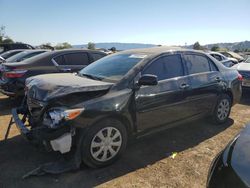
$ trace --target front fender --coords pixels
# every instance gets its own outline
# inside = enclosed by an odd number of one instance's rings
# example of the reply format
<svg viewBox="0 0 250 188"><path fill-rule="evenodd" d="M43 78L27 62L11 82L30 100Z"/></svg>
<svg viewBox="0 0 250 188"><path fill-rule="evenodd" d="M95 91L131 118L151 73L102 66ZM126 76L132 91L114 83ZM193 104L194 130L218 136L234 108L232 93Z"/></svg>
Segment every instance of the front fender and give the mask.
<svg viewBox="0 0 250 188"><path fill-rule="evenodd" d="M101 97L86 101L76 106L77 107L84 107L84 112L77 118L73 121L74 126L78 127L79 128L85 128L94 124L99 121L100 121L105 118L114 118L118 119L128 126L129 129L135 129L134 124L135 120L134 113L135 108L134 107L133 90L131 89L126 89L124 90L116 91L112 91Z"/></svg>

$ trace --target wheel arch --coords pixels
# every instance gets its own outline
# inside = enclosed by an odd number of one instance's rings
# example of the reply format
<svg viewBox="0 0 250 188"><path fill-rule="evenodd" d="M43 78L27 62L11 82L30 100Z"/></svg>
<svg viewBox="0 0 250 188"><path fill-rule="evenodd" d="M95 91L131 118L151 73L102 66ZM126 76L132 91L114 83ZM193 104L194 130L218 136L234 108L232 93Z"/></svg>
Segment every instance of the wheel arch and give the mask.
<svg viewBox="0 0 250 188"><path fill-rule="evenodd" d="M89 128L94 125L100 122L101 122L106 119L113 119L118 121L124 125L126 129L128 136L129 137L133 134L133 130L134 130L132 121L127 117L123 115L119 114L111 114L113 115L109 115L103 116L97 119L91 123L88 127Z"/></svg>

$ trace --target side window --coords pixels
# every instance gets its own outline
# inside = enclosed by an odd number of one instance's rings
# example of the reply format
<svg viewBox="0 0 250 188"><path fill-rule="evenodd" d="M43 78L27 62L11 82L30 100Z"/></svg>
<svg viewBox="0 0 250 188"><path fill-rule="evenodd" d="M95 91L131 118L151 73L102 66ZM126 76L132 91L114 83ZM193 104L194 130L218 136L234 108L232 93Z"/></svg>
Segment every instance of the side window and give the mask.
<svg viewBox="0 0 250 188"><path fill-rule="evenodd" d="M63 55L61 55L54 58L54 59L58 65L64 65L64 60Z"/></svg>
<svg viewBox="0 0 250 188"><path fill-rule="evenodd" d="M92 56L94 61L95 61L105 56L103 54L95 53L91 53Z"/></svg>
<svg viewBox="0 0 250 188"><path fill-rule="evenodd" d="M199 55L184 55L189 75L190 74L192 74L206 72L210 72L210 64L209 59L203 56Z"/></svg>
<svg viewBox="0 0 250 188"><path fill-rule="evenodd" d="M219 61L223 60L222 59L221 56L217 55L218 54L213 54L212 56Z"/></svg>
<svg viewBox="0 0 250 188"><path fill-rule="evenodd" d="M82 52L80 53L75 53L65 54L64 57L65 61L64 65L88 65L89 63L88 57L87 53L82 53Z"/></svg>
<svg viewBox="0 0 250 188"><path fill-rule="evenodd" d="M157 76L158 78L158 80L170 79L171 78L182 76L184 75L184 71L181 58L180 55L167 55L169 56L162 57L151 63L143 72L143 74L152 74Z"/></svg>

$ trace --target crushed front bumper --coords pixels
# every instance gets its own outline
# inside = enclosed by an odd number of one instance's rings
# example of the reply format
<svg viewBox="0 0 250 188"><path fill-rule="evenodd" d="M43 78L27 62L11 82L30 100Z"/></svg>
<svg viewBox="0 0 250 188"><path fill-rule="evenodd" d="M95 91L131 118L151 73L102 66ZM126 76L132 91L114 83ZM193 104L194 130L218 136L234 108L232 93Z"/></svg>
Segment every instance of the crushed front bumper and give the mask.
<svg viewBox="0 0 250 188"><path fill-rule="evenodd" d="M70 151L72 144L72 137L74 134L74 130L69 126L65 126L55 130L53 130L44 126L36 128L30 129L25 125L27 117L27 115L25 112L24 108L16 108L12 109L12 117L15 123L17 128L21 134L23 136L27 139L33 143L38 146L43 146L48 151L58 151L62 153L66 153ZM21 119L20 116L24 116Z"/></svg>

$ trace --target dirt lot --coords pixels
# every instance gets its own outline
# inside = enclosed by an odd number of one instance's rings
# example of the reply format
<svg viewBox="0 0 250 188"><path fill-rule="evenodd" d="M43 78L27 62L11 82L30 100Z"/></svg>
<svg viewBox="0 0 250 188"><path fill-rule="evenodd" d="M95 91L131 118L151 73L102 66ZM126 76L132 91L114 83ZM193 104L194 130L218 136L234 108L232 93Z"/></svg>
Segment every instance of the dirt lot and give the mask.
<svg viewBox="0 0 250 188"><path fill-rule="evenodd" d="M36 187L47 188L51 187L55 188L60 187L91 187L95 186L106 187L205 187L208 168L212 160L215 156L242 128L246 123L250 121L250 91L244 92L242 102L233 107L230 120L227 124L220 126L216 126L207 122L206 120L202 120L186 124L167 130L163 132L139 139L128 147L124 156L117 162L113 165L102 169L90 169L84 166L80 169L76 171L59 175L47 175L40 177L33 177L23 180L21 178L24 174L45 162L53 161L58 158L58 154L53 154L41 153L27 143L18 133L15 127L13 126L10 133L10 137L6 143L2 142L3 138L10 116L10 109L17 103L3 96L0 96L0 183L0 187ZM178 154L173 160L170 156L172 152L178 152Z"/></svg>

